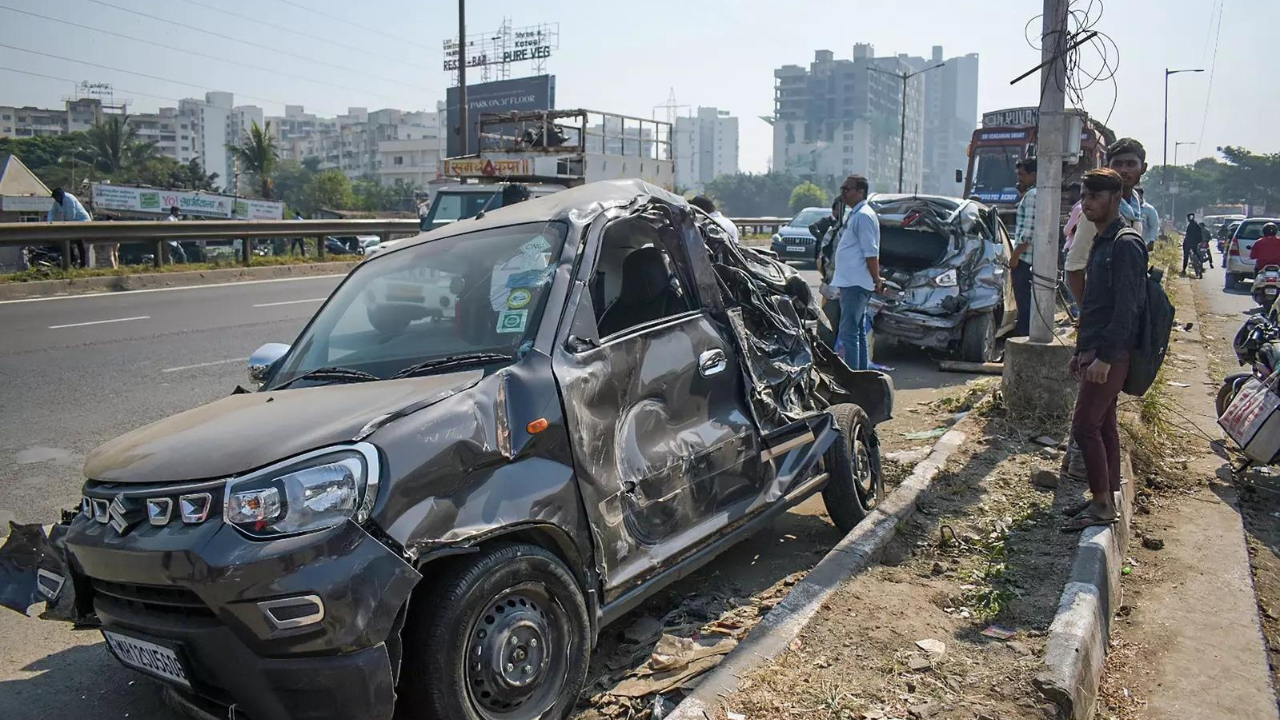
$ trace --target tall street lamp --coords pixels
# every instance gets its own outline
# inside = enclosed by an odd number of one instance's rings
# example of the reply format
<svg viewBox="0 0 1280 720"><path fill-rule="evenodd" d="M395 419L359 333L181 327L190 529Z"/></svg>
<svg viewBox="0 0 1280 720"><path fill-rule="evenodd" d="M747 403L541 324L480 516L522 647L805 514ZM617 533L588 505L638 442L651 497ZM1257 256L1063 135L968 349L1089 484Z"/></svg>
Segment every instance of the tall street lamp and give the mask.
<svg viewBox="0 0 1280 720"><path fill-rule="evenodd" d="M1203 69L1181 69L1173 70L1166 68L1164 80L1164 114L1162 152L1162 162L1161 179L1164 180L1166 172L1163 168L1167 167L1168 159L1168 96L1169 76L1180 73L1196 73L1203 72Z"/></svg>
<svg viewBox="0 0 1280 720"><path fill-rule="evenodd" d="M944 62L910 73L899 73L879 68L871 65L869 70L893 76L901 80L902 82L900 149L898 187L899 194L903 192L905 161L905 139L907 92L907 82L912 78L934 69L944 67L946 63Z"/></svg>
<svg viewBox="0 0 1280 720"><path fill-rule="evenodd" d="M1176 201L1178 193L1172 192L1170 187L1166 185L1165 190L1170 197L1170 203L1169 218L1170 222L1176 222ZM1198 143L1194 141L1175 141L1174 165L1178 167L1178 151L1181 145L1197 145Z"/></svg>

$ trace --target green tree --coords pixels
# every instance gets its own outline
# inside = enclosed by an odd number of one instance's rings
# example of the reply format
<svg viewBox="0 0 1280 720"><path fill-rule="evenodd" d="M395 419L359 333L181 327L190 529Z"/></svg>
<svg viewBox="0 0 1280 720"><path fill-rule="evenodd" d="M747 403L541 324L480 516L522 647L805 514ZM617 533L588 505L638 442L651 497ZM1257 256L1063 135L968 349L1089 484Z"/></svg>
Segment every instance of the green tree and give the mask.
<svg viewBox="0 0 1280 720"><path fill-rule="evenodd" d="M270 133L271 122L266 122L265 126L260 126L254 121L248 134L244 137L239 145L229 144L227 147L238 162L241 170L253 176L258 182L260 196L265 199L272 199L272 174L280 160L279 152L275 139Z"/></svg>
<svg viewBox="0 0 1280 720"><path fill-rule="evenodd" d="M143 162L116 176L121 182L164 188L212 191L216 189L217 173L206 174L198 161L194 159L184 165L171 157L161 156Z"/></svg>
<svg viewBox="0 0 1280 720"><path fill-rule="evenodd" d="M791 194L789 204L792 213L797 213L807 207L818 206L827 207L830 203L829 196L825 190L811 182L804 182L794 188Z"/></svg>
<svg viewBox="0 0 1280 720"><path fill-rule="evenodd" d="M139 140L137 129L129 124L127 115L112 115L95 124L87 130L84 136L84 149L98 170L114 175L127 172L161 156L156 144Z"/></svg>
<svg viewBox="0 0 1280 720"><path fill-rule="evenodd" d="M318 166L319 160L315 158L308 158L302 162L290 159L280 161L271 175L272 186L276 199L282 200L292 208L301 210L307 207L307 188L318 173Z"/></svg>
<svg viewBox="0 0 1280 720"><path fill-rule="evenodd" d="M328 170L315 176L307 186L305 204L301 206L309 213L323 208L330 209L352 209L355 204L355 199L352 189L352 182L339 170Z"/></svg>
<svg viewBox="0 0 1280 720"><path fill-rule="evenodd" d="M762 174L742 173L722 175L706 185L705 192L715 200L718 207L725 215L740 217L780 216L787 213L792 192L801 180L787 173L771 172Z"/></svg>

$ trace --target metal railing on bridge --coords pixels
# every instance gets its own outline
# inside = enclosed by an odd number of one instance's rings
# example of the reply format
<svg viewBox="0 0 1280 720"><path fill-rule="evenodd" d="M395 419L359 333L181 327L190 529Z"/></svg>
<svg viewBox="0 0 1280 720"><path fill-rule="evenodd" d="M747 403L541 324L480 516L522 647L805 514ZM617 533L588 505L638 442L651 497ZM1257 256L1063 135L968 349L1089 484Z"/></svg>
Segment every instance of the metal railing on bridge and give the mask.
<svg viewBox="0 0 1280 720"><path fill-rule="evenodd" d="M419 233L419 221L415 219L336 219L330 220L183 221L179 222L136 221L100 221L45 223L0 223L0 247L54 245L61 247L61 263L64 270L70 266L72 243L150 243L154 245L153 263L157 268L164 263L163 244L167 241L202 240L241 240L240 259L243 265L249 265L253 256L253 240L283 238L317 238L317 253L322 259L325 254L325 237L338 236L378 235L384 243L394 236L411 236Z"/></svg>

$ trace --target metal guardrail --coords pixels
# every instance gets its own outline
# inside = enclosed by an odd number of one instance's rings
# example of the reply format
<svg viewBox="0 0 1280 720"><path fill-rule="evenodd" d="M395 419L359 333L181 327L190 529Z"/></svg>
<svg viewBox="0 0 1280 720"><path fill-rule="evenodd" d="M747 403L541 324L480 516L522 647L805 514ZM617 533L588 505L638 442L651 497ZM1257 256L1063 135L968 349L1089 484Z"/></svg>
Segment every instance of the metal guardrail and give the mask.
<svg viewBox="0 0 1280 720"><path fill-rule="evenodd" d="M789 223L792 218L772 217L749 217L745 218L729 218L744 234L761 233L766 232L770 234L777 233L780 227Z"/></svg>
<svg viewBox="0 0 1280 720"><path fill-rule="evenodd" d="M0 223L0 246L60 245L62 252L62 268L67 269L70 263L72 243L78 241L89 243L116 242L154 242L154 264L157 268L163 264L163 242L170 240L207 240L242 239L241 262L249 266L252 256L252 240L270 238L316 237L319 258L325 255L323 236L379 235L384 243L394 235L405 236L420 233L418 219L367 220L366 219L337 220L196 221L167 222L147 221L100 221L44 223Z"/></svg>

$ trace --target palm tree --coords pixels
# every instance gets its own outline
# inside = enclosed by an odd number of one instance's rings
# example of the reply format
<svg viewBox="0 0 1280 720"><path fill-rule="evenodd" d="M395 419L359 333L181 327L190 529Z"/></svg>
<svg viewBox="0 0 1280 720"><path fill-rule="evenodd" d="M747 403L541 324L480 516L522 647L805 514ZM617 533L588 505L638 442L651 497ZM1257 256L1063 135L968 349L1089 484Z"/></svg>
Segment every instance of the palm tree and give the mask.
<svg viewBox="0 0 1280 720"><path fill-rule="evenodd" d="M239 145L230 144L227 146L242 170L254 176L260 184L260 194L265 199L271 199L272 182L271 175L279 161L279 151L275 139L270 132L270 121L266 122L265 127L261 127L254 121L248 134L243 137Z"/></svg>
<svg viewBox="0 0 1280 720"><path fill-rule="evenodd" d="M86 131L85 149L98 169L107 173L118 173L139 165L160 155L155 143L139 141L137 129L129 125L129 117L124 115L109 117L95 124Z"/></svg>

